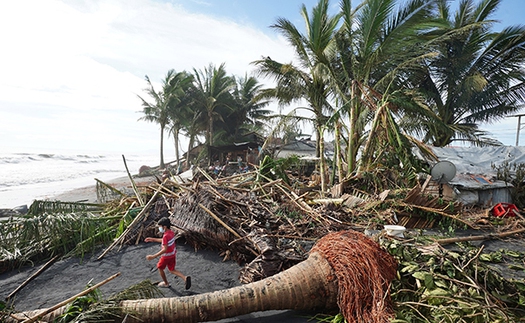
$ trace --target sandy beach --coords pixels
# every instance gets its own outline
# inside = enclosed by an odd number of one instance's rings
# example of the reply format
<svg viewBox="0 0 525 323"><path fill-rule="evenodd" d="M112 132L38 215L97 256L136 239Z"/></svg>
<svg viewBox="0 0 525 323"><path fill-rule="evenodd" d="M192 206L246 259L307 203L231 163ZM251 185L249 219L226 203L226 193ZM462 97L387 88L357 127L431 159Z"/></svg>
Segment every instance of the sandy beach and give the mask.
<svg viewBox="0 0 525 323"><path fill-rule="evenodd" d="M58 260L29 283L12 297L12 303L17 311L32 310L51 307L83 291L89 283L96 284L117 273L121 275L99 288L103 295L108 297L146 279L156 283L161 280L156 268L156 260L146 261L146 255L159 251L159 244L142 242L137 245L114 248L100 260L96 260L105 249L99 250L82 258L71 258ZM161 289L165 297L180 297L225 289L239 285L239 265L232 261L224 261L217 250L200 250L196 251L181 238L177 242L177 269L192 278L192 287L186 291L181 279L168 273L168 278L172 287ZM289 322L293 323L310 322L314 313L302 313L286 310L284 311L270 311L253 313L233 318L220 320L219 322ZM7 296L41 267L43 263L37 263L32 266L25 267L0 275L0 296L3 300ZM57 196L56 200L67 201L79 201L96 202L96 189L90 186L76 189ZM112 180L109 184L119 189L132 188L129 179L125 177ZM153 177L136 178L136 186L146 185L156 178Z"/></svg>

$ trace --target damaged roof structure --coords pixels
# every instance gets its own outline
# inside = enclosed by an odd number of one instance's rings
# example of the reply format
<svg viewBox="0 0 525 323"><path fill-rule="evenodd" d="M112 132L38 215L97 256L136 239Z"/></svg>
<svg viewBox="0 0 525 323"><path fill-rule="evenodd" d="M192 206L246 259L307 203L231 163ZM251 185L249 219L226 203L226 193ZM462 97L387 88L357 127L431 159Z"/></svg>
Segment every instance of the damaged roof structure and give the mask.
<svg viewBox="0 0 525 323"><path fill-rule="evenodd" d="M497 168L506 164L511 165L525 163L525 147L513 146L496 146L492 147L432 147L432 150L437 157L439 161L448 161L454 164L456 170L456 174L453 179L443 185L443 196L449 199L454 199L466 205L478 205L484 207L489 207L501 203L513 203L510 192L514 185L510 183L497 179ZM432 180L434 186L439 185ZM429 186L429 190L433 189Z"/></svg>

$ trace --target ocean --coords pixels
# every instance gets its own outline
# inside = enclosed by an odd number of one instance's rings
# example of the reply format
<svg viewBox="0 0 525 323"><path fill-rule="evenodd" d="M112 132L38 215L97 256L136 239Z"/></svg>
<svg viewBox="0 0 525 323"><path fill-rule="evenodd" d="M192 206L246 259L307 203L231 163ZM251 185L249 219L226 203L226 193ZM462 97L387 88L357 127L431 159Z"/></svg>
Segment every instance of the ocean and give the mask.
<svg viewBox="0 0 525 323"><path fill-rule="evenodd" d="M87 153L79 151L7 152L1 150L0 155L0 209L8 209L25 205L29 206L35 199L51 199L55 196L73 189L96 185L95 178L103 181L107 181L127 175L122 154L110 153ZM131 174L137 174L140 167L146 165L153 167L158 166L160 161L159 154L140 155L124 154L128 168Z"/></svg>

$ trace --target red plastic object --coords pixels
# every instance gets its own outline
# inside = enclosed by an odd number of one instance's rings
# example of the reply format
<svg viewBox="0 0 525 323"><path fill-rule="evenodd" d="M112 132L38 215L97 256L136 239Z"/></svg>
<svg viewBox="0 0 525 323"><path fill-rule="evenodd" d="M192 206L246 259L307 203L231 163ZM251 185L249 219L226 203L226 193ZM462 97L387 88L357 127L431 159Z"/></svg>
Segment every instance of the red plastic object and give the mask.
<svg viewBox="0 0 525 323"><path fill-rule="evenodd" d="M509 203L499 203L494 206L492 210L492 214L497 217L515 217L517 212L519 212L517 207L513 204Z"/></svg>

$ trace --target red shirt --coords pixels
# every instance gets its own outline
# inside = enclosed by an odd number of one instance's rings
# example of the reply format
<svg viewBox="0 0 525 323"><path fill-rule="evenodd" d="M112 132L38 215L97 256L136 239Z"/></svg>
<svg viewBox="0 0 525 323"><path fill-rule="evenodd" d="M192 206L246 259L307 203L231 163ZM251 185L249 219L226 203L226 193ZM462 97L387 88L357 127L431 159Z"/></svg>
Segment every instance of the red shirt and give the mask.
<svg viewBox="0 0 525 323"><path fill-rule="evenodd" d="M163 257L175 257L176 252L176 248L175 237L173 230L167 229L164 233L162 239L162 244L163 246L167 246L167 250L166 251L162 256Z"/></svg>

